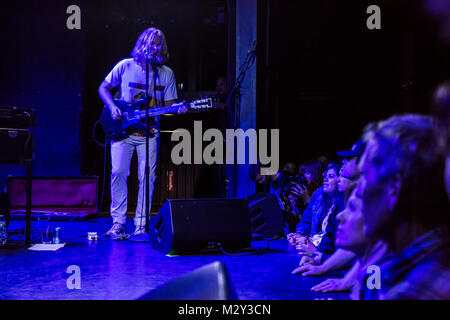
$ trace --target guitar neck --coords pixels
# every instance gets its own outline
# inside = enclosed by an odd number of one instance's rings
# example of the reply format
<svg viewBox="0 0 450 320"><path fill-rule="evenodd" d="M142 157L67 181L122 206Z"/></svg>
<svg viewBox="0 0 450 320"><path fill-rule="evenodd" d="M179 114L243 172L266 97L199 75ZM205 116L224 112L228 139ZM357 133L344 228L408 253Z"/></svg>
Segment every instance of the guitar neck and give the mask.
<svg viewBox="0 0 450 320"><path fill-rule="evenodd" d="M164 114L177 112L178 110L181 106L181 104L173 104L175 105L164 107L159 107L153 108L148 111L148 115L151 116L155 116L162 115ZM143 118L144 117L145 117L146 112L144 109L143 111L139 111L136 115Z"/></svg>
<svg viewBox="0 0 450 320"><path fill-rule="evenodd" d="M185 105L184 103L177 103L170 106L164 107L156 107L149 110L148 113L149 116L157 116L170 113L174 113L178 112L179 108ZM207 109L212 108L212 104L213 102L211 98L206 98L204 99L196 100L186 105L187 109ZM140 118L144 118L146 115L146 111L145 110L141 111L134 112L134 117Z"/></svg>

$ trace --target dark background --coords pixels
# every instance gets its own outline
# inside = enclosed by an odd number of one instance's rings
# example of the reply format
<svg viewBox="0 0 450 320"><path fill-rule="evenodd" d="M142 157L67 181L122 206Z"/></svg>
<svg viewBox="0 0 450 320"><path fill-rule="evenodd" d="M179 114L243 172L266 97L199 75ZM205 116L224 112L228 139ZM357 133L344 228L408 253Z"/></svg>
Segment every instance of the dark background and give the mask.
<svg viewBox="0 0 450 320"><path fill-rule="evenodd" d="M263 46L259 55L258 82L258 104L257 123L262 127L280 127L282 162L291 159L297 163L323 154L333 160L336 150L347 150L360 137L362 129L369 122L386 118L394 114L408 112L428 113L432 92L440 82L449 77L449 48L444 46L438 38L437 25L424 13L422 1L328 1L324 0L310 1L261 1L259 8L259 39ZM367 8L371 3L381 7L381 30L370 30L366 28Z"/></svg>
<svg viewBox="0 0 450 320"><path fill-rule="evenodd" d="M437 39L435 25L422 10L420 1L348 1L318 0L312 1L262 0L258 2L257 123L258 128L279 128L281 136L281 163L291 160L297 163L323 155L333 159L337 150L348 149L360 136L362 129L368 122L385 118L395 113L410 112L428 113L432 91L443 79L448 78L449 52ZM148 27L155 26L164 30L168 41L171 58L168 64L175 72L177 82L185 85L179 96L214 90L216 77L229 74L229 83L233 81L235 65L229 53L234 51L235 31L233 25L235 0L212 1L188 0L151 1L137 0L121 1L101 0L47 1L3 1L0 13L1 41L0 104L35 108L37 112L34 176L62 176L99 175L101 183L104 172L109 175L109 153L104 167L104 149L96 144L92 137L92 128L104 107L97 93L98 86L115 63L128 56L140 33ZM192 196L192 190L199 168L192 166L170 168L168 155L171 149L162 136L156 202L163 203L167 198ZM366 7L371 4L380 5L382 14L382 30L366 29ZM81 7L81 30L67 30L66 25L66 8L73 3ZM162 129L190 126L195 119L208 119L208 114L194 115L175 120L165 119ZM24 170L16 166L3 166L0 170L1 186L8 174L23 175ZM169 192L166 181L170 170L175 177L176 189ZM133 194L137 192L137 185L133 181L130 185ZM97 139L103 139L100 129L95 131ZM132 180L136 178L136 172L132 170ZM136 196L130 195L131 204Z"/></svg>

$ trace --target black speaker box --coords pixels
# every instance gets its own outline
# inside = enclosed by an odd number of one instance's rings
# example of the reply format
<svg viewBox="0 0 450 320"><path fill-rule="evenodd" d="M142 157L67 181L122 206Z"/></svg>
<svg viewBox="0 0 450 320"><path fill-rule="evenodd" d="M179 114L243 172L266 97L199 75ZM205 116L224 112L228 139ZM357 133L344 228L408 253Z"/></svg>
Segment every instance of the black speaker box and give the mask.
<svg viewBox="0 0 450 320"><path fill-rule="evenodd" d="M32 159L33 155L34 145L34 136L29 130L25 129L10 129L0 128L0 163L19 163L24 160L28 160Z"/></svg>
<svg viewBox="0 0 450 320"><path fill-rule="evenodd" d="M36 121L36 117L35 110L30 108L20 108L12 106L0 106L0 128L19 128L21 129L30 127L35 125Z"/></svg>
<svg viewBox="0 0 450 320"><path fill-rule="evenodd" d="M266 193L257 193L247 198L251 222L251 228L253 236L272 237L277 236L281 234L283 229L283 220L279 203L277 198L275 195Z"/></svg>
<svg viewBox="0 0 450 320"><path fill-rule="evenodd" d="M152 248L167 254L179 254L200 252L210 250L216 250L222 247L225 250L233 251L249 247L251 242L251 233L248 207L246 199L173 199L167 201L161 208L157 216L152 218L149 225L150 241Z"/></svg>
<svg viewBox="0 0 450 320"><path fill-rule="evenodd" d="M139 300L237 300L237 296L231 281L227 270L224 264L218 261L197 269L193 271L168 282L164 285L153 290L138 299Z"/></svg>

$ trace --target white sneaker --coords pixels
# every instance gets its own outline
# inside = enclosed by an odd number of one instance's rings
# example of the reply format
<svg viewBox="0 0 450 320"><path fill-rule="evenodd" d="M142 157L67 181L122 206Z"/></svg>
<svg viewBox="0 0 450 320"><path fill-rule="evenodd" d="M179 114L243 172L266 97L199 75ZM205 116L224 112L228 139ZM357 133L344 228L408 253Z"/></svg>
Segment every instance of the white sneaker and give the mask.
<svg viewBox="0 0 450 320"><path fill-rule="evenodd" d="M132 234L133 236L146 235L147 233L145 227L146 226L136 226L136 228L133 234Z"/></svg>
<svg viewBox="0 0 450 320"><path fill-rule="evenodd" d="M119 223L114 223L112 227L105 235L105 237L110 237L114 240L123 240L123 238L126 238L126 231L125 226Z"/></svg>

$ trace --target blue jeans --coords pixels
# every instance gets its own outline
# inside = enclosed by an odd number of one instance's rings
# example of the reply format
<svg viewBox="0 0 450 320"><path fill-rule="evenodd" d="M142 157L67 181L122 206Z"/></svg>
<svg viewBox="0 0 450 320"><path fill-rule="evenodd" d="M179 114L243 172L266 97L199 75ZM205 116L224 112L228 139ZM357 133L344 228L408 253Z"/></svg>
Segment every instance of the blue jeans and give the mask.
<svg viewBox="0 0 450 320"><path fill-rule="evenodd" d="M130 136L124 140L111 142L111 205L110 209L113 222L122 224L126 224L127 202L128 190L127 185L127 181L130 171L130 166L132 157L135 149L137 151L139 188L136 212L134 223L136 227L143 227L146 225L145 202L145 161L146 163L145 152L146 146L145 137ZM159 146L159 133L149 138L149 165L150 169L149 178L149 208L151 208L151 202L153 194L156 177L155 173L156 169Z"/></svg>

